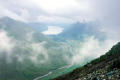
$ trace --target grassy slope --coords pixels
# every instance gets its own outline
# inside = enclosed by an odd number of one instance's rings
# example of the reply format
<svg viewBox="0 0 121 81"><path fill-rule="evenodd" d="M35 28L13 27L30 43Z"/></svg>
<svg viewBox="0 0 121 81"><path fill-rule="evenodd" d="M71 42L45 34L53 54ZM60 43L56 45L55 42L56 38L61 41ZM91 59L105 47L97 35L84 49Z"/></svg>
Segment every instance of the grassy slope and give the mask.
<svg viewBox="0 0 121 81"><path fill-rule="evenodd" d="M82 67L76 69L69 73L59 77L58 77L54 79L61 80L69 80L80 79L78 78L83 79L85 78L82 78L87 76L87 75L99 70L99 69L103 69L101 70L105 72L102 74L106 74L104 73L112 71L114 68L118 68L120 71L119 67L120 69L120 43L118 43L112 47L110 51L105 54L96 59L92 60L91 62L87 64ZM106 68L107 67L109 68Z"/></svg>

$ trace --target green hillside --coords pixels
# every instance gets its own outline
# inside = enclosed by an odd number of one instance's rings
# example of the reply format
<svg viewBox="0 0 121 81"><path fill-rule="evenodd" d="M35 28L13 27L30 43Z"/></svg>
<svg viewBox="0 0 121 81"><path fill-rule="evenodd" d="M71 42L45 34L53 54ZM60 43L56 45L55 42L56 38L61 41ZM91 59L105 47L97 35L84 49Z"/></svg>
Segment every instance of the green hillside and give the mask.
<svg viewBox="0 0 121 81"><path fill-rule="evenodd" d="M120 79L120 43L118 43L112 47L111 50L110 50L105 54L96 59L92 60L91 62L87 64L82 67L76 69L69 73L59 77L58 77L54 79L61 80L73 80L77 79L86 80L93 80L97 79L100 80L104 79L115 80Z"/></svg>

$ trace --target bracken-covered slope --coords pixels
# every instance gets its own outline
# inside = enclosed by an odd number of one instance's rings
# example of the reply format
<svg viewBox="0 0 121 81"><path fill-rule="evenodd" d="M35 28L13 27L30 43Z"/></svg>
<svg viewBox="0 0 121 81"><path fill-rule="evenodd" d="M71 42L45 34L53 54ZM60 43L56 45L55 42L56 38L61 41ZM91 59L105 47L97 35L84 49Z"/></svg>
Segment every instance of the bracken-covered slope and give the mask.
<svg viewBox="0 0 121 81"><path fill-rule="evenodd" d="M82 80L105 80L103 79L110 80L119 80L120 78L120 43L117 43L116 45L111 48L111 50L105 54L96 59L92 60L91 62L87 64L82 67L76 69L72 71L72 72L56 78L54 79L59 80L73 80L77 79Z"/></svg>

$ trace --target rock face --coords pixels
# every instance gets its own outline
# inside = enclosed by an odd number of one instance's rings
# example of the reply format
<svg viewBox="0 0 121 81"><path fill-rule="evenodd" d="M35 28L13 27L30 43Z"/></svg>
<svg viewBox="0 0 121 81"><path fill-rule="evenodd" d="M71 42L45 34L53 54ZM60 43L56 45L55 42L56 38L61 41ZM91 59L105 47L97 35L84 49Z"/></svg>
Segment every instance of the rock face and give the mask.
<svg viewBox="0 0 121 81"><path fill-rule="evenodd" d="M117 44L111 48L111 50L104 55L100 56L100 58L98 58L85 65L82 67L76 69L70 73L68 74L66 74L62 76L55 78L57 80L76 80L74 79L79 80L119 80L120 78L120 43Z"/></svg>

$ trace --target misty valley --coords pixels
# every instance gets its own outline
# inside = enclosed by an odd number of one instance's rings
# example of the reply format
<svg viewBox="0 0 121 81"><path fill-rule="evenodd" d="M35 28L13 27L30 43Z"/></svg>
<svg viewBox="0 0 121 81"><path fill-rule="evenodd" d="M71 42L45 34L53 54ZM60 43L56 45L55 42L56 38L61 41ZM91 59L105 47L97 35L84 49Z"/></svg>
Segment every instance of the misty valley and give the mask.
<svg viewBox="0 0 121 81"><path fill-rule="evenodd" d="M115 45L118 41L114 40L110 38L106 37L105 33L101 33L100 28L95 29L95 25L94 23L90 23L82 22L84 23L76 22L72 24L64 24L62 30L60 27L63 25L56 25L58 24L53 25L49 24L43 24L37 25L40 23L26 23L19 21L13 19L8 17L4 17L0 19L0 79L5 80L21 80L19 79L27 80L25 79L34 80L38 80L45 79L43 80L53 79L64 74L66 74L72 71L77 68L82 66L88 63L92 60L99 57L109 51L113 45ZM59 31L58 35L56 32ZM40 26L42 27L37 27Z"/></svg>

